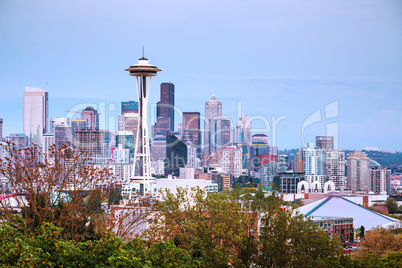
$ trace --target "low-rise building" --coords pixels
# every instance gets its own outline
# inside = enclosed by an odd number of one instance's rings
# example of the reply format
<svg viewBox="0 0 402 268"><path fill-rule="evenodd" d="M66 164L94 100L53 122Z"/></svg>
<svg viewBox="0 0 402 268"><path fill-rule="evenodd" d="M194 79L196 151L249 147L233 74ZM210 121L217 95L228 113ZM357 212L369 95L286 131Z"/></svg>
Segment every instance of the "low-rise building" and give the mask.
<svg viewBox="0 0 402 268"><path fill-rule="evenodd" d="M278 173L278 175L274 177L274 182L278 188L278 191L282 193L297 193L297 187L299 183L300 182L304 180L304 173Z"/></svg>

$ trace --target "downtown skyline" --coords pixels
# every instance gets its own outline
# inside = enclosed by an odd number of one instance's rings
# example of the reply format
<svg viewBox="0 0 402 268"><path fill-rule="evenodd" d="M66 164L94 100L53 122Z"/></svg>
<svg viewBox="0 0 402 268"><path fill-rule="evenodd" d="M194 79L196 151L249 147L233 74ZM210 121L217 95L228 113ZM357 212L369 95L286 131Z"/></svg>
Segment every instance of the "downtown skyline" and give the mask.
<svg viewBox="0 0 402 268"><path fill-rule="evenodd" d="M302 4L294 1L257 3L255 7L239 2L224 2L182 3L178 0L168 5L162 2L146 3L117 1L114 5L99 4L92 10L90 5L45 2L41 4L25 2L4 1L0 6L0 32L5 40L0 46L3 59L0 63L0 86L1 98L0 117L4 119L3 134L22 133L23 92L26 86L45 88L49 93L49 117L65 117L66 111L82 103L105 103L106 107L116 107L115 111L108 110L107 116L119 115L121 101L137 100L135 85L123 70L141 56L141 47L145 45L145 56L163 70L151 83L150 103L155 105L159 98L159 85L164 82L175 83L176 104L183 112L200 112L203 116L205 103L214 94L223 104L223 115L229 116L235 124L238 119L238 102L241 102L241 111L251 117L262 116L272 123L272 117L287 116L278 124L277 143L279 150L302 147L301 130L303 123L310 115L318 110L323 114L326 105L339 101L339 116L312 125L305 130L305 142L314 142L316 136L325 135L326 123L339 123L339 149L362 149L367 146L402 151L402 109L400 102L402 95L402 38L399 32L402 25L401 4L396 1L359 1L353 2L311 1ZM139 23L148 17L152 18L140 31L130 29L128 22ZM271 138L273 133L262 132ZM183 15L178 20L174 17L179 14Z"/></svg>

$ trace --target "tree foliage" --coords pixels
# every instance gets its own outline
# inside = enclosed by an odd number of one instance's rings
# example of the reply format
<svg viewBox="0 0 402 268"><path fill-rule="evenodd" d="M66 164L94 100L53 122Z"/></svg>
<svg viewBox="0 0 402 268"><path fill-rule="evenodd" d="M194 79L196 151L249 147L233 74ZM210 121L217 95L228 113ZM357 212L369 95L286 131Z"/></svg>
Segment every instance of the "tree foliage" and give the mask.
<svg viewBox="0 0 402 268"><path fill-rule="evenodd" d="M358 234L360 238L363 238L365 235L365 228L366 227L362 226L357 230L359 231Z"/></svg>
<svg viewBox="0 0 402 268"><path fill-rule="evenodd" d="M395 200L391 199L387 199L385 202L385 206L386 206L390 214L398 213L399 211L398 203Z"/></svg>
<svg viewBox="0 0 402 268"><path fill-rule="evenodd" d="M260 267L290 267L303 265L316 266L330 265L337 260L337 256L342 252L337 238L331 239L326 233L320 230L309 220L300 215L292 216L292 210L282 210L280 200L274 195L266 196L261 189L255 191L235 189L231 194L213 193L207 193L200 189L188 189L178 188L176 195L168 191L162 192L162 201L154 215L155 222L149 230L146 236L150 241L165 241L173 239L178 247L189 249L194 257L200 257L204 260L207 267L249 267L254 264Z"/></svg>
<svg viewBox="0 0 402 268"><path fill-rule="evenodd" d="M230 263L241 266L241 261L238 257L243 254L246 254L243 247L245 242L250 240L251 230L255 221L254 217L243 211L238 203L234 202L228 195L219 193L208 194L203 190L196 188L191 189L185 188L178 188L176 195L167 190L161 193L163 199L154 210L154 222L151 227L146 233L145 237L152 242L173 240L178 247L189 250L194 258L203 258L207 267L227 267ZM247 258L247 263L243 265L249 264L251 258Z"/></svg>
<svg viewBox="0 0 402 268"><path fill-rule="evenodd" d="M380 256L389 252L396 251L402 251L402 233L394 234L391 230L383 228L376 228L367 233L361 241L360 245L363 250L359 251L360 255L375 254Z"/></svg>
<svg viewBox="0 0 402 268"><path fill-rule="evenodd" d="M145 267L199 267L199 262L192 259L189 253L185 250L177 248L171 240L165 243L156 243L147 248L140 239L135 239L127 243L109 233L105 233L101 239L78 242L71 240L64 240L61 236L62 230L49 222L37 227L33 233L30 228L26 226L26 222L20 218L16 217L15 221L19 221L18 227L3 222L0 226L0 257L0 267Z"/></svg>

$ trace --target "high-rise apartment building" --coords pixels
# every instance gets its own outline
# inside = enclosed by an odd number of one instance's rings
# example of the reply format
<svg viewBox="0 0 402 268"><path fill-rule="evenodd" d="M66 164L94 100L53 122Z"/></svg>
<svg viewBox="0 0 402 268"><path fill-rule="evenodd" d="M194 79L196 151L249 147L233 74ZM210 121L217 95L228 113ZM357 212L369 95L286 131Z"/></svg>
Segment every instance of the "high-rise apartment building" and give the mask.
<svg viewBox="0 0 402 268"><path fill-rule="evenodd" d="M233 177L237 178L241 175L242 167L242 154L240 149L239 149L235 146L230 146L223 148L219 153L219 164L222 169L224 173L229 173L233 175Z"/></svg>
<svg viewBox="0 0 402 268"><path fill-rule="evenodd" d="M366 154L360 151L354 151L347 155L347 188L354 191L368 191L369 187L370 174L369 165L369 159Z"/></svg>
<svg viewBox="0 0 402 268"><path fill-rule="evenodd" d="M43 134L42 148L42 152L47 155L49 154L50 148L54 143L54 134L52 133L47 133Z"/></svg>
<svg viewBox="0 0 402 268"><path fill-rule="evenodd" d="M278 158L278 172L282 172L282 173L287 171L289 166L289 156L284 154L283 155L279 155Z"/></svg>
<svg viewBox="0 0 402 268"><path fill-rule="evenodd" d="M198 112L183 112L182 134L183 140L185 142L191 142L196 149L197 153L197 156L200 157L201 153L201 139L200 118L200 113Z"/></svg>
<svg viewBox="0 0 402 268"><path fill-rule="evenodd" d="M302 173L303 171L303 158L302 149L301 149L296 153L295 158L293 164L293 171L298 173Z"/></svg>
<svg viewBox="0 0 402 268"><path fill-rule="evenodd" d="M309 143L308 145L309 146L302 149L303 161L303 170L306 175L325 175L324 149L323 151L323 149L316 148L313 143Z"/></svg>
<svg viewBox="0 0 402 268"><path fill-rule="evenodd" d="M369 191L374 193L375 194L385 194L389 195L391 192L391 170L389 169L379 167L375 167L371 169L370 170L370 180Z"/></svg>
<svg viewBox="0 0 402 268"><path fill-rule="evenodd" d="M279 170L278 165L276 158L272 159L269 155L268 159L267 157L260 157L261 161L260 160L261 166L259 172L260 183L265 187L267 187L272 183L274 182L274 178L278 171Z"/></svg>
<svg viewBox="0 0 402 268"><path fill-rule="evenodd" d="M29 143L35 143L42 146L42 138L44 133L48 132L49 111L48 100L48 91L39 88L26 87L25 91L23 95L23 130L24 134L28 137Z"/></svg>
<svg viewBox="0 0 402 268"><path fill-rule="evenodd" d="M324 150L315 147L313 143L308 143L308 147L302 148L302 154L303 170L305 174L305 178L308 184L308 186L311 192L321 192L324 187L325 179L325 167Z"/></svg>
<svg viewBox="0 0 402 268"><path fill-rule="evenodd" d="M175 89L174 84L169 82L170 83L162 83L160 87L160 102L157 103L157 123L156 123L158 126L158 120L160 120L164 123L168 122L168 129L164 130L166 131L174 131L174 122L175 112L174 108L175 104ZM163 129L159 129L158 131L163 131ZM156 128L160 128L162 127L158 127Z"/></svg>
<svg viewBox="0 0 402 268"><path fill-rule="evenodd" d="M331 150L327 149L329 150L324 150L325 162L325 174L327 179L333 181L335 185L336 189L344 190L346 188L345 165L345 154L343 151Z"/></svg>
<svg viewBox="0 0 402 268"><path fill-rule="evenodd" d="M264 134L256 134L252 136L252 143L250 147L250 154L249 163L250 170L255 171L257 171L261 166L261 157L264 156L268 156L269 154L268 136Z"/></svg>
<svg viewBox="0 0 402 268"><path fill-rule="evenodd" d="M329 150L334 150L334 137L332 136L317 136L316 139L316 147L320 149Z"/></svg>

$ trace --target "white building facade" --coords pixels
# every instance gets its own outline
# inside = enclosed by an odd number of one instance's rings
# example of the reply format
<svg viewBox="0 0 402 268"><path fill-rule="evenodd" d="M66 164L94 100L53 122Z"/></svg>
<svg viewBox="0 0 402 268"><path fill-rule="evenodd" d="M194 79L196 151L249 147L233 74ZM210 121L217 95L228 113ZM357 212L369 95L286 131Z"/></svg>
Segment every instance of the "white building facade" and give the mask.
<svg viewBox="0 0 402 268"><path fill-rule="evenodd" d="M48 100L48 91L39 88L26 87L25 91L23 95L23 130L24 134L28 137L30 143L35 143L42 146L42 138L44 133L48 132L49 111Z"/></svg>

